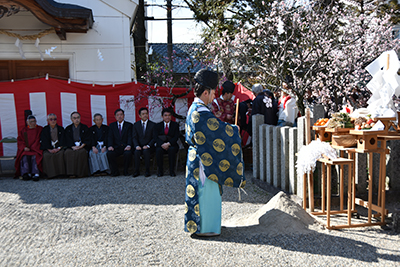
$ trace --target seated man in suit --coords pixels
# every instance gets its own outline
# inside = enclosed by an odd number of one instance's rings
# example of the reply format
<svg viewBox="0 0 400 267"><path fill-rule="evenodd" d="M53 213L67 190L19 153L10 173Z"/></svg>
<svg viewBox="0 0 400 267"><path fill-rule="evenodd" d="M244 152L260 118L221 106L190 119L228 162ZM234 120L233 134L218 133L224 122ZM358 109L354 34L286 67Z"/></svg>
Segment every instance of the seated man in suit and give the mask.
<svg viewBox="0 0 400 267"><path fill-rule="evenodd" d="M154 130L154 138L156 142L156 156L158 168L158 177L163 176L163 154L169 154L169 160L170 176L176 176L174 169L176 157L176 154L179 149L177 142L180 134L179 131L179 125L177 122L171 121L172 111L168 108L164 108L162 111L162 115L163 121L155 125Z"/></svg>
<svg viewBox="0 0 400 267"><path fill-rule="evenodd" d="M115 117L117 121L112 123L109 125L108 142L108 150L107 155L111 170L111 176L118 176L119 174L116 158L122 154L124 158L124 175L128 177L129 173L128 170L131 162L132 154L131 150L132 142L132 125L130 122L124 121L124 110L118 108L114 113Z"/></svg>
<svg viewBox="0 0 400 267"><path fill-rule="evenodd" d="M147 119L149 118L148 110L145 106L139 109L139 117L142 119L133 124L133 144L134 148L133 152L135 157L135 171L133 177L136 177L140 175L140 156L143 154L145 163L145 177L150 177L150 156L154 151L154 146L155 142L153 136L153 132L155 123Z"/></svg>
<svg viewBox="0 0 400 267"><path fill-rule="evenodd" d="M77 111L72 112L70 117L72 122L70 125L65 128L66 149L64 153L64 157L66 169L66 175L72 178L75 177L86 177L89 175L88 160L88 151L91 146L91 142L89 134L89 128L85 125L81 123L81 116Z"/></svg>
<svg viewBox="0 0 400 267"><path fill-rule="evenodd" d="M91 146L92 148L89 153L89 168L91 174L101 174L110 173L109 163L107 156L107 147L109 126L103 124L103 117L100 113L96 113L93 118L95 125L91 126L89 130L91 139Z"/></svg>
<svg viewBox="0 0 400 267"><path fill-rule="evenodd" d="M43 171L45 175L49 178L53 178L59 176L65 176L64 152L65 144L65 136L64 127L57 125L57 117L54 113L50 113L47 118L48 125L43 128L40 139L41 144L40 149L43 150Z"/></svg>

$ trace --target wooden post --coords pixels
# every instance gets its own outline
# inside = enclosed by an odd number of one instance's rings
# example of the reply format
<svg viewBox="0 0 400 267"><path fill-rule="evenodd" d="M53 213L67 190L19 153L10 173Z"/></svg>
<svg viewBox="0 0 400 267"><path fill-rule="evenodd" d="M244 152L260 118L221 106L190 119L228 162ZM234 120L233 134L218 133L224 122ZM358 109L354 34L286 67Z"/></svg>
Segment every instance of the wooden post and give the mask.
<svg viewBox="0 0 400 267"><path fill-rule="evenodd" d="M352 186L354 186L352 182L352 178L351 174L352 170L352 165L354 165L354 161L352 164L348 164L348 192L347 207L348 225L351 225L352 204ZM342 167L344 167L343 165Z"/></svg>
<svg viewBox="0 0 400 267"><path fill-rule="evenodd" d="M326 196L325 191L326 172L326 164L324 163L322 163L322 178L321 199L321 211L324 212L325 212L325 200Z"/></svg>
<svg viewBox="0 0 400 267"><path fill-rule="evenodd" d="M343 211L344 209L344 165L340 165L339 168L339 174L340 190L339 194L340 200L340 211Z"/></svg>
<svg viewBox="0 0 400 267"><path fill-rule="evenodd" d="M368 191L368 223L371 223L372 213L372 194L373 176L373 154L371 151L369 154L368 172L369 170Z"/></svg>
<svg viewBox="0 0 400 267"><path fill-rule="evenodd" d="M311 141L311 130L310 113L310 109L308 108L306 108L305 115L306 119L305 120L305 142L307 146ZM313 193L314 195L313 184L313 179L312 172L308 172L307 174L308 180L307 178L308 183L309 193L309 207L312 213L314 210L314 198Z"/></svg>
<svg viewBox="0 0 400 267"><path fill-rule="evenodd" d="M330 226L330 222L331 204L331 165L329 164L327 164L327 227L329 230Z"/></svg>
<svg viewBox="0 0 400 267"><path fill-rule="evenodd" d="M385 221L385 214L386 216L385 207L385 193L386 195L385 189L386 171L386 154L385 152L381 152L380 154L381 172L382 176L379 177L379 180L381 180L381 191L382 189L381 196L381 218L381 222L384 223ZM386 145L384 148L386 149Z"/></svg>
<svg viewBox="0 0 400 267"><path fill-rule="evenodd" d="M306 172L303 176L303 207L305 211L307 207L307 201L306 203L307 195L307 174Z"/></svg>

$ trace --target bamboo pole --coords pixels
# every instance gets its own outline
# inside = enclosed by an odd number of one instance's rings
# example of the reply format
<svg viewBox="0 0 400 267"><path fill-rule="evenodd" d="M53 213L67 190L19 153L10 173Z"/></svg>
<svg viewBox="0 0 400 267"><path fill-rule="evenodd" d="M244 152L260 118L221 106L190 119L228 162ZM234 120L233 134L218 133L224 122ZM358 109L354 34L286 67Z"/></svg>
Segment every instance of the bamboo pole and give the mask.
<svg viewBox="0 0 400 267"><path fill-rule="evenodd" d="M237 98L236 105L235 120L235 125L238 125L238 116L239 102L239 98Z"/></svg>

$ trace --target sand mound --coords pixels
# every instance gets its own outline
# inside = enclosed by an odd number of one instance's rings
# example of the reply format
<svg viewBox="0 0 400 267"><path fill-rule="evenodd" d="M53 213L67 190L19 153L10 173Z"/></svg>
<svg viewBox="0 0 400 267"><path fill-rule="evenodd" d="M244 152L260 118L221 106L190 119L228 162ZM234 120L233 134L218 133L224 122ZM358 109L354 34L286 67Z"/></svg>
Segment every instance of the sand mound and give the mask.
<svg viewBox="0 0 400 267"><path fill-rule="evenodd" d="M237 230L249 232L249 234L254 233L278 234L297 233L306 233L313 229L317 229L318 225L314 219L300 206L292 200L283 192L279 192L266 204L253 214L242 218L228 221L223 224L226 227L241 227Z"/></svg>

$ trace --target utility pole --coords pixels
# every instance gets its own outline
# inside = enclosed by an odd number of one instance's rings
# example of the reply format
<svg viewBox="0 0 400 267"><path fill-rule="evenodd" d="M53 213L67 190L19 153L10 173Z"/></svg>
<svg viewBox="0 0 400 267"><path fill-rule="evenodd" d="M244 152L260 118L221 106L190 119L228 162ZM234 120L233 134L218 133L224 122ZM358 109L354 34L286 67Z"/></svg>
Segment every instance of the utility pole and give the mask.
<svg viewBox="0 0 400 267"><path fill-rule="evenodd" d="M172 70L173 68L172 51L173 53L172 40L172 0L167 0L167 44L168 60L168 64L170 69Z"/></svg>

